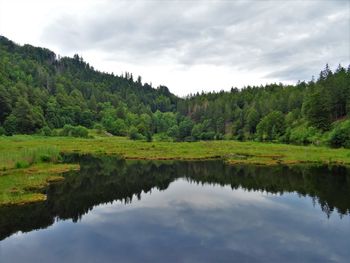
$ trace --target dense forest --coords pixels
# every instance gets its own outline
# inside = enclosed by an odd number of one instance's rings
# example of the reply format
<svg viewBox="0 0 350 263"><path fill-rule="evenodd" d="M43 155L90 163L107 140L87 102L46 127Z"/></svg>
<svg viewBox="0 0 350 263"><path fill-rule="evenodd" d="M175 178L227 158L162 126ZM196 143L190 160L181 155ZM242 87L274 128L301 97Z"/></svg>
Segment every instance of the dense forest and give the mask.
<svg viewBox="0 0 350 263"><path fill-rule="evenodd" d="M21 46L0 35L0 135L27 134L37 133L48 136L52 135L67 136L88 136L88 129L93 128L102 134L122 136L128 136L132 139L175 141L185 141L227 139L267 141L302 144L329 145L335 147L350 147L350 65L347 69L340 65L333 71L326 65L317 78L307 82L299 82L295 85L271 84L257 87L248 86L242 89L233 88L228 92L223 91L190 95L184 99L173 95L165 85L153 88L151 84L143 83L140 76L134 77L130 72L120 76L95 70L77 54L73 58L57 56L51 50L25 45Z"/></svg>

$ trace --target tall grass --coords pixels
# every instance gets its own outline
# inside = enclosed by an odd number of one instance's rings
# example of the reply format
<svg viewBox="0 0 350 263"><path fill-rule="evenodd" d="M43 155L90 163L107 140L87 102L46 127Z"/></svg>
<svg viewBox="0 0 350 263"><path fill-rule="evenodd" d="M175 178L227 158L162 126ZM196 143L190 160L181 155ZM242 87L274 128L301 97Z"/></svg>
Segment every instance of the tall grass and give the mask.
<svg viewBox="0 0 350 263"><path fill-rule="evenodd" d="M25 168L31 166L32 164L44 162L56 162L60 160L60 153L58 147L54 146L39 146L41 147L29 148L25 148L14 151L6 152L2 151L0 155L0 169L5 170L15 168Z"/></svg>

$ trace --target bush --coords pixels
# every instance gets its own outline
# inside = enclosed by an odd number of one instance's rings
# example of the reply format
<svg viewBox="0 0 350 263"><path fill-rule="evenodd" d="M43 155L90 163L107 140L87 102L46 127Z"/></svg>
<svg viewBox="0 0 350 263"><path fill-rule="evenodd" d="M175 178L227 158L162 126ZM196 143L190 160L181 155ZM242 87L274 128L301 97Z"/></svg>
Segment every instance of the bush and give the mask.
<svg viewBox="0 0 350 263"><path fill-rule="evenodd" d="M154 134L154 138L156 142L157 141L169 142L173 141L173 138L168 136L167 134L163 132L164 133L160 133Z"/></svg>
<svg viewBox="0 0 350 263"><path fill-rule="evenodd" d="M285 118L283 113L279 111L274 111L272 112L271 112L263 118L261 120L257 126L257 136L260 141L268 140L269 141L275 140L284 135L285 131Z"/></svg>
<svg viewBox="0 0 350 263"><path fill-rule="evenodd" d="M114 135L119 136L123 136L127 135L127 127L123 119L117 119L111 123L111 126L107 131Z"/></svg>
<svg viewBox="0 0 350 263"><path fill-rule="evenodd" d="M59 134L61 136L67 136L78 137L87 138L88 136L88 129L82 126L79 126L65 125Z"/></svg>
<svg viewBox="0 0 350 263"><path fill-rule="evenodd" d="M17 128L17 121L16 117L12 114L6 118L6 119L3 126L4 126L6 136L7 135L12 135L16 132Z"/></svg>
<svg viewBox="0 0 350 263"><path fill-rule="evenodd" d="M346 120L348 121L345 121L340 124L332 130L329 136L329 141L328 139L329 144L333 147L341 147L350 148L350 120Z"/></svg>
<svg viewBox="0 0 350 263"><path fill-rule="evenodd" d="M170 137L177 139L179 136L179 129L178 125L174 125L168 129L167 134Z"/></svg>
<svg viewBox="0 0 350 263"><path fill-rule="evenodd" d="M200 136L200 139L203 140L213 140L215 136L215 132L211 131L207 132L202 132Z"/></svg>
<svg viewBox="0 0 350 263"><path fill-rule="evenodd" d="M148 142L152 142L153 138L152 139L152 134L148 131L147 130L145 137L146 137L146 141Z"/></svg>
<svg viewBox="0 0 350 263"><path fill-rule="evenodd" d="M138 132L138 130L135 126L131 126L131 128L129 130L129 138L132 140L139 140L144 139L144 136Z"/></svg>
<svg viewBox="0 0 350 263"><path fill-rule="evenodd" d="M43 127L41 130L41 134L45 136L51 136L52 134L52 130L47 126Z"/></svg>
<svg viewBox="0 0 350 263"><path fill-rule="evenodd" d="M82 126L76 126L74 130L73 128L72 135L74 137L80 137L87 138L88 136L88 129Z"/></svg>
<svg viewBox="0 0 350 263"><path fill-rule="evenodd" d="M5 135L5 129L4 128L0 126L0 136Z"/></svg>
<svg viewBox="0 0 350 263"><path fill-rule="evenodd" d="M303 125L294 128L290 130L289 135L288 141L291 143L300 144L308 144L312 143L315 144L319 144L321 139L321 135L322 135L320 131L314 127L309 127L305 125Z"/></svg>
<svg viewBox="0 0 350 263"><path fill-rule="evenodd" d="M59 136L59 131L55 129L51 130L51 136Z"/></svg>
<svg viewBox="0 0 350 263"><path fill-rule="evenodd" d="M94 130L95 128L97 132L97 134L103 134L104 130L104 128L102 124L98 123L97 122L94 126Z"/></svg>

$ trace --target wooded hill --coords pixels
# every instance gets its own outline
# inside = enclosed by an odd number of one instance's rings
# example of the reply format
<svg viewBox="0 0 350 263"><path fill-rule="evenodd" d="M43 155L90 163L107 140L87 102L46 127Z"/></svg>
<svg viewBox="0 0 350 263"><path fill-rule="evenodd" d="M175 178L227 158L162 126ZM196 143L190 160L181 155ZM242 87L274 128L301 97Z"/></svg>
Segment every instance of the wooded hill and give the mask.
<svg viewBox="0 0 350 263"><path fill-rule="evenodd" d="M327 64L317 79L292 85L273 84L262 86L249 86L242 89L233 88L228 92L214 92L190 95L186 98L179 98L174 95L164 86L155 88L129 73L118 76L96 70L76 54L73 58L56 56L51 50L26 45L20 46L0 35L0 134L12 135L16 133L54 135L87 136L86 128L97 128L102 134L104 130L114 135L127 136L133 139L191 141L198 140L227 139L273 141L301 144L328 144L334 146L350 147L350 67L346 68L339 66L333 73Z"/></svg>

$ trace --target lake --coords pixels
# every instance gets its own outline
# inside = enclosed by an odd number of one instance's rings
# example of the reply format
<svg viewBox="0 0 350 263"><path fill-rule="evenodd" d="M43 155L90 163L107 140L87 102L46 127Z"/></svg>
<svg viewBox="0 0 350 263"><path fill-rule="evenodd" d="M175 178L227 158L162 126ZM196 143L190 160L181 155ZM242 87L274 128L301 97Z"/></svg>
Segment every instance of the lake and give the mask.
<svg viewBox="0 0 350 263"><path fill-rule="evenodd" d="M285 166L272 167L256 166L230 166L219 160L190 162L176 161L153 162L149 161L128 161L115 157L71 156L65 161L80 161L81 171L65 173L66 181L48 186L46 202L22 206L0 208L0 262L169 262L350 262L350 171L343 167L309 166L305 165L289 167Z"/></svg>

